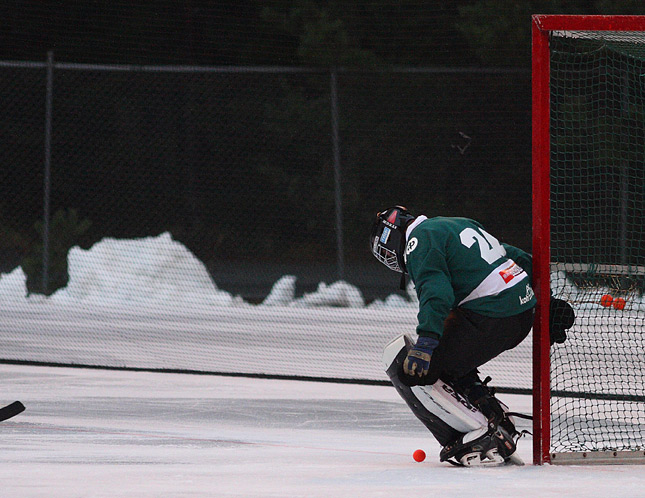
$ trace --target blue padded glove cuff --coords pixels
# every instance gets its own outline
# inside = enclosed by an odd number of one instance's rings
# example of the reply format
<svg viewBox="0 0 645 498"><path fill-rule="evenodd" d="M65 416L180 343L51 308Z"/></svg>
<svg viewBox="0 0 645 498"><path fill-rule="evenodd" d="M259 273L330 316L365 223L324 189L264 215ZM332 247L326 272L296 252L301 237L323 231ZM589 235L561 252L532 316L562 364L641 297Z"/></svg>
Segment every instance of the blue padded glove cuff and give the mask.
<svg viewBox="0 0 645 498"><path fill-rule="evenodd" d="M439 340L433 337L420 336L416 342L414 349L422 351L429 354L432 354L434 350L437 346L439 344Z"/></svg>

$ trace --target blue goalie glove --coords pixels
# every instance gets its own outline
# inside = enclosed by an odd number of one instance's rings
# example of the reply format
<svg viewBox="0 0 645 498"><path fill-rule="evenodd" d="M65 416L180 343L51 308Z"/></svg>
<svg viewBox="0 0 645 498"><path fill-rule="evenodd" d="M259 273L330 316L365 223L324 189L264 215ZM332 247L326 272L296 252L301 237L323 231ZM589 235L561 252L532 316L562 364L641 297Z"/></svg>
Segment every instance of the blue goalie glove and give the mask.
<svg viewBox="0 0 645 498"><path fill-rule="evenodd" d="M439 342L438 339L431 337L422 337L424 336L418 338L416 344L410 349L406 358L403 364L403 369L405 374L421 378L428 374L429 367L432 354Z"/></svg>

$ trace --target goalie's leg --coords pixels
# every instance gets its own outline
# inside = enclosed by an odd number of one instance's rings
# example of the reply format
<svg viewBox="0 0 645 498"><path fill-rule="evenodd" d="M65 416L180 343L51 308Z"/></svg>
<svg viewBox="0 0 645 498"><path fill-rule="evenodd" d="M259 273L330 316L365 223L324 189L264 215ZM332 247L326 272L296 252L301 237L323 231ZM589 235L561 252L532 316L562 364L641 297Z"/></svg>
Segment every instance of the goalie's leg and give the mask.
<svg viewBox="0 0 645 498"><path fill-rule="evenodd" d="M455 440L464 434L487 425L486 417L451 386L440 380L429 386L409 386L402 379L402 365L407 355L407 351L410 343L408 338L402 335L390 342L384 350L383 359L386 372L397 391L406 402L414 414L430 431L442 446L446 445Z"/></svg>
<svg viewBox="0 0 645 498"><path fill-rule="evenodd" d="M468 398L470 402L480 410L487 419L489 430L494 432L501 428L505 437L513 444L511 445L505 443L500 450L500 454L505 454L505 458L508 460L515 450L517 441L521 437L529 432L525 430L521 431L516 430L515 421L515 416L523 418L531 419L531 416L510 412L508 406L495 397L495 389L488 386L488 382L492 379L488 376L483 382L480 378L476 369L454 382L455 387Z"/></svg>
<svg viewBox="0 0 645 498"><path fill-rule="evenodd" d="M478 465L484 463L504 463L515 450L513 435L498 427L490 428L488 418L451 384L439 380L432 385L420 386L416 385L410 386L402 372L402 366L411 343L410 339L402 335L390 342L384 350L383 359L385 369L395 388L408 405L414 414L430 431L443 447L440 456L441 462L454 460L463 465Z"/></svg>

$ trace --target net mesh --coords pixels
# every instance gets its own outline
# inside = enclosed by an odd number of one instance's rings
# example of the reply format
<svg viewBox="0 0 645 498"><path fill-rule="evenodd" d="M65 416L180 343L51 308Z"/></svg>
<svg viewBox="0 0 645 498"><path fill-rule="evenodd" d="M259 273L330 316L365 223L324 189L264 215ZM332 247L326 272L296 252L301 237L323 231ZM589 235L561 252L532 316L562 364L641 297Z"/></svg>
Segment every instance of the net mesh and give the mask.
<svg viewBox="0 0 645 498"><path fill-rule="evenodd" d="M645 447L645 311L643 296L645 276L645 232L642 225L645 209L645 33L558 32L551 35L551 232L552 288L555 296L569 301L575 307L577 318L565 344L553 346L551 356L551 383L552 451L636 450Z"/></svg>

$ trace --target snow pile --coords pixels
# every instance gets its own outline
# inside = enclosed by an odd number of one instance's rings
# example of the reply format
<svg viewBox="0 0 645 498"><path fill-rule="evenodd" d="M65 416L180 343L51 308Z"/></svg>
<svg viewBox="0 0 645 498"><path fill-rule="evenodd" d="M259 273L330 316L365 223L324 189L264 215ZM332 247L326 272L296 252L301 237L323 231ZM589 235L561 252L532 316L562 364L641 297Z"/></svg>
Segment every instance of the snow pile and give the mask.
<svg viewBox="0 0 645 498"><path fill-rule="evenodd" d="M5 304L45 303L54 305L86 308L106 306L124 308L175 308L247 305L242 299L218 288L205 267L184 245L172 239L171 233L164 233L159 236L128 240L105 238L87 250L75 246L69 251L68 258L69 281L67 286L55 292L52 296L32 295L27 298L26 277L21 268L17 268L10 273L0 275L0 303ZM279 279L260 306L331 307L364 308L365 301L359 289L343 280L328 284L321 282L315 292L296 297L296 276L286 275ZM397 307L415 305L416 296L409 301L398 295L393 295L382 301L376 301L370 306L381 307Z"/></svg>
<svg viewBox="0 0 645 498"><path fill-rule="evenodd" d="M295 300L295 289L296 277L291 275L286 275L279 279L273 286L269 294L262 303L262 305L269 306L285 306Z"/></svg>
<svg viewBox="0 0 645 498"><path fill-rule="evenodd" d="M0 303L5 304L23 301L27 297L26 282L26 276L21 267L19 267L7 274L0 275Z"/></svg>
<svg viewBox="0 0 645 498"><path fill-rule="evenodd" d="M330 285L320 282L315 292L306 294L302 297L293 301L290 305L301 307L312 307L327 306L357 308L361 308L365 306L363 297L359 289L343 281L339 281Z"/></svg>
<svg viewBox="0 0 645 498"><path fill-rule="evenodd" d="M68 253L69 279L68 286L59 290L49 298L56 303L84 303L125 307L162 305L183 307L187 305L222 306L231 305L234 300L232 295L217 288L203 264L179 242L172 240L170 233L164 233L157 237L149 237L133 240L103 239L87 251L75 246Z"/></svg>
<svg viewBox="0 0 645 498"><path fill-rule="evenodd" d="M129 240L105 238L86 251L74 246L68 254L69 282L67 287L60 289L48 298L36 294L27 296L26 277L21 267L0 276L0 304L17 306L28 303L87 307L112 306L122 308L165 308L216 307L242 305L251 306L238 297L218 288L203 263L182 244L174 240L168 232L158 236ZM406 295L393 294L382 300L378 299L367 305L361 291L356 287L342 280L329 284L320 282L316 291L296 298L296 276L286 274L274 284L269 294L259 306L311 308L323 307L362 308L417 308L418 302L413 283L408 283ZM600 297L611 292L608 288L579 289L564 272L555 272L551 275L554 294L571 302L579 309L600 307ZM627 301L626 309L639 310L645 307L643 296L633 294L625 297Z"/></svg>
<svg viewBox="0 0 645 498"><path fill-rule="evenodd" d="M394 294L387 296L385 300L380 300L378 299L372 302L369 306L371 308L391 308L412 307L417 308L418 304L418 298L416 294L415 288L412 282L409 282L406 288L407 299L400 295Z"/></svg>

